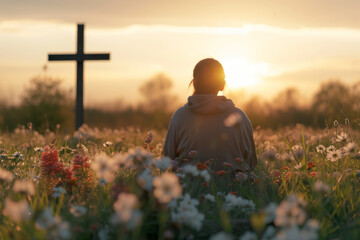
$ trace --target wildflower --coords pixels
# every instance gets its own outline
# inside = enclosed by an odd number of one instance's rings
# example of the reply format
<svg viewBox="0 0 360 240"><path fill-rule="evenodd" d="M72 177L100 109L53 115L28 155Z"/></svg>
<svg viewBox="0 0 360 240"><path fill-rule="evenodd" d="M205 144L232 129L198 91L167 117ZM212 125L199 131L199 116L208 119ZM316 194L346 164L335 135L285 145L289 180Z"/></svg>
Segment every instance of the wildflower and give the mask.
<svg viewBox="0 0 360 240"><path fill-rule="evenodd" d="M330 146L326 148L327 153L336 151L336 148L332 145L330 145Z"/></svg>
<svg viewBox="0 0 360 240"><path fill-rule="evenodd" d="M27 194L31 196L33 196L35 193L35 189L34 184L30 181L23 179L25 180L16 180L12 188L14 192L18 193L22 193Z"/></svg>
<svg viewBox="0 0 360 240"><path fill-rule="evenodd" d="M161 170L164 171L169 168L172 164L172 160L168 157L164 157L161 159L157 159L155 160L154 158L155 162L154 165Z"/></svg>
<svg viewBox="0 0 360 240"><path fill-rule="evenodd" d="M302 163L300 162L293 167L298 170L302 168Z"/></svg>
<svg viewBox="0 0 360 240"><path fill-rule="evenodd" d="M12 157L22 159L24 158L23 154L20 153L20 152L16 152L12 154Z"/></svg>
<svg viewBox="0 0 360 240"><path fill-rule="evenodd" d="M192 150L187 154L191 157L195 157L197 155L197 151L196 150Z"/></svg>
<svg viewBox="0 0 360 240"><path fill-rule="evenodd" d="M47 207L40 215L36 222L36 227L44 230L48 228L53 225L55 220L52 212L51 208Z"/></svg>
<svg viewBox="0 0 360 240"><path fill-rule="evenodd" d="M138 202L137 198L134 194L128 193L120 193L118 196L117 201L115 202L113 207L115 211L115 215L112 216L111 221L114 224L123 223L129 229L133 229L139 225L141 223L142 219L142 215L141 211L137 209L137 206Z"/></svg>
<svg viewBox="0 0 360 240"><path fill-rule="evenodd" d="M151 169L147 168L149 169L146 169L138 176L137 181L140 186L145 190L148 191L152 190L153 186L152 182L153 180L153 178L151 174Z"/></svg>
<svg viewBox="0 0 360 240"><path fill-rule="evenodd" d="M98 178L102 178L106 180L106 182L111 182L115 179L114 170L116 170L114 162L112 158L108 157L105 153L100 153L102 154L96 155L94 160L91 164L92 169L94 170Z"/></svg>
<svg viewBox="0 0 360 240"><path fill-rule="evenodd" d="M355 150L356 144L354 142L350 142L348 143L343 147L343 151L345 155L347 155L356 151Z"/></svg>
<svg viewBox="0 0 360 240"><path fill-rule="evenodd" d="M198 169L199 170L203 170L207 169L208 166L200 162L199 161L196 165L196 166Z"/></svg>
<svg viewBox="0 0 360 240"><path fill-rule="evenodd" d="M329 161L332 162L338 161L341 157L342 159L342 152L340 150L336 150L334 151L328 152L326 156Z"/></svg>
<svg viewBox="0 0 360 240"><path fill-rule="evenodd" d="M204 181L208 183L210 181L211 177L207 170L201 170L203 171L199 171L199 176L203 178Z"/></svg>
<svg viewBox="0 0 360 240"><path fill-rule="evenodd" d="M264 160L273 161L278 158L276 158L277 152L273 149L268 149L264 151L262 155L262 157Z"/></svg>
<svg viewBox="0 0 360 240"><path fill-rule="evenodd" d="M240 182L243 182L247 180L248 179L248 175L245 173L241 172L237 172L235 175L235 179Z"/></svg>
<svg viewBox="0 0 360 240"><path fill-rule="evenodd" d="M35 147L34 150L36 152L43 152L44 149L40 147Z"/></svg>
<svg viewBox="0 0 360 240"><path fill-rule="evenodd" d="M178 204L175 200L172 207L173 211L171 213L171 218L172 222L183 224L184 224L194 229L199 231L201 229L203 221L205 218L204 214L200 213L196 207L199 203L199 201L195 199L192 199L189 194L182 195L184 196L179 197L180 201Z"/></svg>
<svg viewBox="0 0 360 240"><path fill-rule="evenodd" d="M270 176L274 178L280 178L281 176L281 172L279 170L275 169L270 172Z"/></svg>
<svg viewBox="0 0 360 240"><path fill-rule="evenodd" d="M265 209L265 221L267 224L271 223L275 220L276 216L276 214L277 204L273 202L272 202L270 203L269 203Z"/></svg>
<svg viewBox="0 0 360 240"><path fill-rule="evenodd" d="M290 227L296 225L301 225L305 222L306 218L306 214L303 208L307 205L306 204L305 200L301 197L293 194L294 195L288 195L284 201L282 201L276 210L276 217L274 222L276 226L281 227Z"/></svg>
<svg viewBox="0 0 360 240"><path fill-rule="evenodd" d="M216 234L211 236L209 240L232 240L234 239L233 236L227 233L223 232L220 232Z"/></svg>
<svg viewBox="0 0 360 240"><path fill-rule="evenodd" d="M214 195L209 194L205 194L204 196L203 194L203 198L208 201L213 202L215 202L215 198Z"/></svg>
<svg viewBox="0 0 360 240"><path fill-rule="evenodd" d="M307 162L307 170L309 170L314 167L317 165L311 162Z"/></svg>
<svg viewBox="0 0 360 240"><path fill-rule="evenodd" d="M110 141L107 141L104 143L103 144L104 147L108 147L114 144Z"/></svg>
<svg viewBox="0 0 360 240"><path fill-rule="evenodd" d="M223 165L226 167L233 167L233 165L229 163L225 162L223 162Z"/></svg>
<svg viewBox="0 0 360 240"><path fill-rule="evenodd" d="M171 173L163 173L162 175L154 178L153 180L153 184L155 188L154 192L154 196L162 203L166 203L170 202L173 198L176 198L180 196L182 191L182 188L176 175Z"/></svg>
<svg viewBox="0 0 360 240"><path fill-rule="evenodd" d="M336 142L345 142L347 140L348 136L345 132L341 132L341 134L336 136Z"/></svg>
<svg viewBox="0 0 360 240"><path fill-rule="evenodd" d="M36 226L41 229L46 231L46 238L49 239L69 239L71 236L70 227L68 222L64 222L58 215L54 217L51 209L50 208L46 208L42 213L36 222Z"/></svg>
<svg viewBox="0 0 360 240"><path fill-rule="evenodd" d="M137 147L132 149L131 149L127 152L126 161L127 162L131 163L133 165L141 167L145 164L152 160L152 156L149 152L142 148Z"/></svg>
<svg viewBox="0 0 360 240"><path fill-rule="evenodd" d="M0 183L2 182L6 182L8 183L12 181L13 179L13 174L12 174L8 171L4 169L0 168L0 181L1 179Z"/></svg>
<svg viewBox="0 0 360 240"><path fill-rule="evenodd" d="M230 210L237 207L241 208L244 212L250 212L254 210L255 210L255 205L253 201L241 198L242 197L237 197L234 195L230 193L225 196L224 207L225 209L229 211Z"/></svg>
<svg viewBox="0 0 360 240"><path fill-rule="evenodd" d="M310 172L310 175L314 177L318 176L320 174L317 172Z"/></svg>
<svg viewBox="0 0 360 240"><path fill-rule="evenodd" d="M69 211L70 211L70 212L73 216L78 217L85 215L87 212L87 208L85 206L79 205L72 205Z"/></svg>
<svg viewBox="0 0 360 240"><path fill-rule="evenodd" d="M324 153L326 150L325 146L324 146L320 144L320 146L319 144L316 148L316 151L320 153Z"/></svg>
<svg viewBox="0 0 360 240"><path fill-rule="evenodd" d="M242 120L242 118L240 114L241 113L233 113L229 115L228 115L226 119L224 121L224 125L227 127L232 127L234 126Z"/></svg>
<svg viewBox="0 0 360 240"><path fill-rule="evenodd" d="M240 240L256 240L258 239L256 234L253 232L248 231L244 233L239 239Z"/></svg>
<svg viewBox="0 0 360 240"><path fill-rule="evenodd" d="M49 186L50 189L58 184L59 180L64 169L62 163L60 163L59 158L58 151L54 145L50 145L45 147L43 153L42 151L41 160L41 176L46 182Z"/></svg>
<svg viewBox="0 0 360 240"><path fill-rule="evenodd" d="M329 185L322 182L323 181L317 180L314 184L314 190L317 192L327 194L325 193L330 193L331 189Z"/></svg>
<svg viewBox="0 0 360 240"><path fill-rule="evenodd" d="M227 172L224 170L218 170L220 171L215 171L215 173L217 176L221 176L226 174Z"/></svg>
<svg viewBox="0 0 360 240"><path fill-rule="evenodd" d="M153 136L152 132L150 130L147 134L147 137L144 142L147 144L150 144L152 142Z"/></svg>
<svg viewBox="0 0 360 240"><path fill-rule="evenodd" d="M61 195L66 193L66 190L62 187L54 187L53 190L53 192L51 196L55 198L59 198Z"/></svg>
<svg viewBox="0 0 360 240"><path fill-rule="evenodd" d="M106 226L98 232L98 236L100 240L107 240L108 238L109 231L109 227L108 225L104 225Z"/></svg>
<svg viewBox="0 0 360 240"><path fill-rule="evenodd" d="M30 206L26 200L14 201L13 202L10 198L6 198L5 201L5 206L2 212L3 214L4 215L10 217L13 221L18 222L22 222L30 218L31 214Z"/></svg>
<svg viewBox="0 0 360 240"><path fill-rule="evenodd" d="M186 164L183 168L183 172L186 174L190 174L194 176L198 176L199 174L199 172L195 166L188 164L187 166Z"/></svg>

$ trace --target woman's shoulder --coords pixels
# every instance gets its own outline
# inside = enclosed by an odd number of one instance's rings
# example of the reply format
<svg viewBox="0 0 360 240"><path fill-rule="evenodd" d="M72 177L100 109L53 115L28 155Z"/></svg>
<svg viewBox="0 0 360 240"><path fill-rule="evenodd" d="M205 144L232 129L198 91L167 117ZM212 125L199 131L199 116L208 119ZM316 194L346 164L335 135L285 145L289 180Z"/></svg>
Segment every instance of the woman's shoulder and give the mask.
<svg viewBox="0 0 360 240"><path fill-rule="evenodd" d="M240 117L239 120L240 122L247 123L251 125L251 121L250 120L246 114L243 110L237 107L234 107L231 112L231 114L235 114L239 116Z"/></svg>

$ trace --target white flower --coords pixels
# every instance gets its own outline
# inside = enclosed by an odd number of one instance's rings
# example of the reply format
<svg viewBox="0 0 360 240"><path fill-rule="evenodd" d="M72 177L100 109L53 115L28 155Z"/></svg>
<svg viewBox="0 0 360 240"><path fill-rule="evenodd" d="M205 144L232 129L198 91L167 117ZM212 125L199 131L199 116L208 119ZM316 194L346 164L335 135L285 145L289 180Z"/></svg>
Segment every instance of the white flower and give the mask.
<svg viewBox="0 0 360 240"><path fill-rule="evenodd" d="M241 198L229 193L225 197L224 205L225 209L229 211L230 210L238 207L245 212L248 213L255 210L255 205L253 201Z"/></svg>
<svg viewBox="0 0 360 240"><path fill-rule="evenodd" d="M117 200L114 204L113 207L115 211L115 213L110 220L112 224L116 224L120 223L125 224L125 226L129 229L133 229L140 225L142 220L142 215L141 211L136 208L138 208L137 206L138 202L137 198L134 194L130 193L120 193L118 196Z"/></svg>
<svg viewBox="0 0 360 240"><path fill-rule="evenodd" d="M43 152L43 148L41 147L35 147L34 150L36 152Z"/></svg>
<svg viewBox="0 0 360 240"><path fill-rule="evenodd" d="M0 168L0 180L8 183L12 181L13 179L13 174L8 171L4 169Z"/></svg>
<svg viewBox="0 0 360 240"><path fill-rule="evenodd" d="M336 148L332 145L330 145L330 146L326 148L327 153L336 151Z"/></svg>
<svg viewBox="0 0 360 240"><path fill-rule="evenodd" d="M151 174L151 169L147 168L138 176L137 181L140 186L145 190L147 191L151 191L153 188L153 183L152 185L153 177Z"/></svg>
<svg viewBox="0 0 360 240"><path fill-rule="evenodd" d="M109 230L109 226L107 225L105 225L105 227L99 231L98 236L100 240L107 240L108 238Z"/></svg>
<svg viewBox="0 0 360 240"><path fill-rule="evenodd" d="M54 224L55 219L53 215L52 211L50 207L47 207L40 215L38 219L36 221L36 226L37 228L45 230Z"/></svg>
<svg viewBox="0 0 360 240"><path fill-rule="evenodd" d="M276 217L276 214L277 204L273 202L269 203L265 209L266 218L265 220L267 224L268 224L274 221Z"/></svg>
<svg viewBox="0 0 360 240"><path fill-rule="evenodd" d="M168 157L165 157L161 159L154 159L154 165L158 168L163 171L167 170L172 164L172 160Z"/></svg>
<svg viewBox="0 0 360 240"><path fill-rule="evenodd" d="M189 165L185 165L183 168L183 173L188 174L190 174L194 176L198 176L199 174L199 172L196 166L188 164Z"/></svg>
<svg viewBox="0 0 360 240"><path fill-rule="evenodd" d="M211 236L209 239L210 240L232 240L234 239L233 236L227 233L223 232L220 232L216 234Z"/></svg>
<svg viewBox="0 0 360 240"><path fill-rule="evenodd" d="M16 180L12 188L14 192L20 193L24 193L29 195L32 196L35 194L35 188L33 182L24 179L22 180Z"/></svg>
<svg viewBox="0 0 360 240"><path fill-rule="evenodd" d="M348 136L345 132L341 132L341 134L336 136L336 142L345 142L347 140Z"/></svg>
<svg viewBox="0 0 360 240"><path fill-rule="evenodd" d="M243 182L247 180L248 179L248 175L245 173L241 172L237 172L235 175L235 179L240 182Z"/></svg>
<svg viewBox="0 0 360 240"><path fill-rule="evenodd" d="M345 155L347 155L356 151L355 150L356 144L354 142L350 142L348 143L343 147L343 151Z"/></svg>
<svg viewBox="0 0 360 240"><path fill-rule="evenodd" d="M31 212L30 206L26 200L14 201L13 202L10 198L6 198L5 201L5 206L2 212L3 214L4 215L10 217L13 221L17 222L21 222L26 220L30 218Z"/></svg>
<svg viewBox="0 0 360 240"><path fill-rule="evenodd" d="M331 187L327 184L326 184L319 180L317 180L314 184L314 189L316 192L323 193L330 193L331 189Z"/></svg>
<svg viewBox="0 0 360 240"><path fill-rule="evenodd" d="M125 222L129 220L131 218L132 212L136 207L138 202L137 198L134 194L128 193L120 193L118 196L117 200L114 204L113 207L119 218L120 222Z"/></svg>
<svg viewBox="0 0 360 240"><path fill-rule="evenodd" d="M67 222L62 221L62 220L59 216L55 216L57 217L54 217L54 221L53 225L48 228L47 231L47 239L67 239L71 238L71 235L69 223Z"/></svg>
<svg viewBox="0 0 360 240"><path fill-rule="evenodd" d="M341 150L334 150L336 151L332 151L328 152L326 156L329 161L332 162L338 161L341 157L342 159L342 155L343 155Z"/></svg>
<svg viewBox="0 0 360 240"><path fill-rule="evenodd" d="M115 175L114 173L116 170L116 166L114 163L113 159L108 156L104 153L102 153L94 157L96 158L91 162L91 166L92 168L95 172L98 178L102 178L106 180L107 183L111 182L115 179Z"/></svg>
<svg viewBox="0 0 360 240"><path fill-rule="evenodd" d="M233 113L227 116L227 117L224 121L224 125L227 127L232 127L234 126L242 120L241 114L237 112L235 113Z"/></svg>
<svg viewBox="0 0 360 240"><path fill-rule="evenodd" d="M306 213L303 208L307 205L304 199L298 196L293 194L286 197L286 199L282 201L276 210L276 218L274 222L276 226L281 227L287 227L297 225L301 225L305 222L306 218Z"/></svg>
<svg viewBox="0 0 360 240"><path fill-rule="evenodd" d="M211 178L211 177L207 170L201 170L203 171L199 171L199 175L202 177L205 182L209 182Z"/></svg>
<svg viewBox="0 0 360 240"><path fill-rule="evenodd" d="M12 157L23 159L24 158L23 154L20 153L20 152L16 152L12 154Z"/></svg>
<svg viewBox="0 0 360 240"><path fill-rule="evenodd" d="M154 196L162 203L169 203L172 199L177 198L181 195L182 189L181 185L180 185L178 177L174 174L165 172L167 173L164 173L160 176L154 178L153 180L153 184L155 188L154 192Z"/></svg>
<svg viewBox="0 0 360 240"><path fill-rule="evenodd" d="M215 198L214 195L209 194L205 194L204 197L204 199L211 202L215 202Z"/></svg>
<svg viewBox="0 0 360 240"><path fill-rule="evenodd" d="M127 153L126 160L127 162L131 162L132 165L139 166L143 166L147 164L151 161L152 157L152 156L149 152L142 148L138 147L137 147L133 149L129 149L129 150Z"/></svg>
<svg viewBox="0 0 360 240"><path fill-rule="evenodd" d="M104 143L103 144L104 147L108 147L114 144L110 141L107 141Z"/></svg>
<svg viewBox="0 0 360 240"><path fill-rule="evenodd" d="M244 233L239 239L240 240L257 240L257 235L255 233L248 231Z"/></svg>
<svg viewBox="0 0 360 240"><path fill-rule="evenodd" d="M73 216L78 217L85 215L87 212L87 208L85 206L79 205L72 205L69 211L70 211L70 212Z"/></svg>
<svg viewBox="0 0 360 240"><path fill-rule="evenodd" d="M324 153L326 150L325 146L324 146L320 144L320 146L319 144L316 148L316 151L320 153Z"/></svg>
<svg viewBox="0 0 360 240"><path fill-rule="evenodd" d="M62 187L55 187L51 190L53 190L53 192L51 196L55 198L59 198L61 195L66 193L66 190Z"/></svg>
<svg viewBox="0 0 360 240"><path fill-rule="evenodd" d="M177 205L177 201L173 201L170 208L172 209L171 216L171 221L177 223L183 224L188 226L198 231L202 228L202 223L205 218L204 214L200 213L196 207L199 203L199 201L195 199L192 199L189 194L185 194L184 196L179 197L180 201Z"/></svg>

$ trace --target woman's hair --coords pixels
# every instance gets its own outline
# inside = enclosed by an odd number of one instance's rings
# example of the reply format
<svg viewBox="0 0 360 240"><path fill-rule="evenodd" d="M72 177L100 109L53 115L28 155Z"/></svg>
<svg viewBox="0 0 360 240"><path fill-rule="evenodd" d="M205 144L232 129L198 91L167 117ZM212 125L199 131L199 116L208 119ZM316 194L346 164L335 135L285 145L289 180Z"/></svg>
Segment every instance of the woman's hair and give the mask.
<svg viewBox="0 0 360 240"><path fill-rule="evenodd" d="M193 78L189 84L189 88L193 84L194 90L193 95L200 94L216 94L224 89L226 83L225 80L225 75L224 70L220 62L212 58L207 58L198 62L194 68L193 73Z"/></svg>

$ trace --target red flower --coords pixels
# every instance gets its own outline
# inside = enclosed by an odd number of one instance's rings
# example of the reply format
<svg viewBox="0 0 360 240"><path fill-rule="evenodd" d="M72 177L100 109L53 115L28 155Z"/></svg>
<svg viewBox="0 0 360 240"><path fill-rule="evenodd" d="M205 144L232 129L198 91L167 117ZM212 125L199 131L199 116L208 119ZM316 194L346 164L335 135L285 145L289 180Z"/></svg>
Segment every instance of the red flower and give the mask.
<svg viewBox="0 0 360 240"><path fill-rule="evenodd" d="M283 170L289 170L291 168L287 167L282 167Z"/></svg>
<svg viewBox="0 0 360 240"><path fill-rule="evenodd" d="M200 162L199 161L196 165L199 170L203 170L207 169L207 166L204 164Z"/></svg>
<svg viewBox="0 0 360 240"><path fill-rule="evenodd" d="M307 165L307 170L309 170L317 165L311 162L308 162Z"/></svg>
<svg viewBox="0 0 360 240"><path fill-rule="evenodd" d="M242 159L240 158L236 158L234 159L237 163L241 163L242 161Z"/></svg>
<svg viewBox="0 0 360 240"><path fill-rule="evenodd" d="M237 196L238 192L234 191L232 192L228 192L231 194L235 196Z"/></svg>
<svg viewBox="0 0 360 240"><path fill-rule="evenodd" d="M227 167L232 167L233 165L229 163L225 162L222 164Z"/></svg>
<svg viewBox="0 0 360 240"><path fill-rule="evenodd" d="M221 176L226 174L226 171L222 170L218 170L220 171L215 171L215 173L217 176Z"/></svg>

